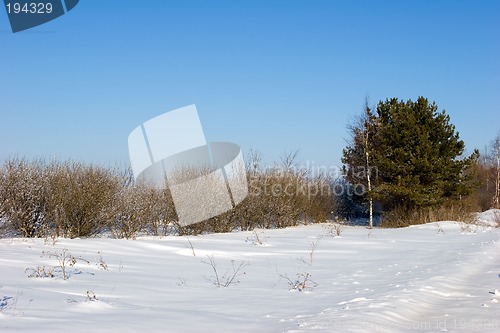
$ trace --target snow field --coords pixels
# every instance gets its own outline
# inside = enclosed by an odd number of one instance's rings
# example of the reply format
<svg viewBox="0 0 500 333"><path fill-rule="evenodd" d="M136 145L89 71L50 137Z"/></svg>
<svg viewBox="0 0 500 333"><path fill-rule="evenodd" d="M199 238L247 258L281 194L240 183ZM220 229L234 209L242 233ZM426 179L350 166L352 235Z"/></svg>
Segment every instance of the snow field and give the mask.
<svg viewBox="0 0 500 333"><path fill-rule="evenodd" d="M22 331L53 332L58 330L76 332L137 332L322 332L499 332L500 325L500 230L484 226L476 226L466 229L458 222L440 222L400 229L373 229L344 226L340 237L329 236L325 223L284 229L184 237L145 237L135 240L99 239L57 239L54 245L50 239L0 239L0 332ZM43 266L48 270L59 264L55 257L42 256L42 252L62 253L63 249L90 262L78 261L71 267L66 267L69 277L64 281L59 269L54 270L55 277L28 277L27 268L35 269ZM233 269L244 263L234 280L227 288L217 288L215 274L210 262L211 257L221 282L235 273ZM302 282L309 274L303 292L292 288L289 282ZM489 220L488 214L482 214L483 220Z"/></svg>

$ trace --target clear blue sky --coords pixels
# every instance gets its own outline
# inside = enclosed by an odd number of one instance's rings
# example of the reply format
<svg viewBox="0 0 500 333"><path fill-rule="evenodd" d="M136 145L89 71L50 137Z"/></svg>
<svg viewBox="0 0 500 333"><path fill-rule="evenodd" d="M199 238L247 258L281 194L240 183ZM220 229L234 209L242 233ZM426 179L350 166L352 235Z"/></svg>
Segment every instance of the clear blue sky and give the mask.
<svg viewBox="0 0 500 333"><path fill-rule="evenodd" d="M12 34L5 10L0 8L0 161L17 156L71 159L107 165L128 164L127 136L136 126L157 115L185 105L196 103L208 141L229 141L239 144L245 153L251 147L262 152L266 161L278 160L284 151L299 150L299 161L313 161L317 165L338 165L347 134L346 125L353 116L361 111L366 94L373 103L391 96L405 99L425 96L449 113L469 151L484 147L500 130L500 1L492 1L154 1L82 0L71 12L51 22L24 32Z"/></svg>

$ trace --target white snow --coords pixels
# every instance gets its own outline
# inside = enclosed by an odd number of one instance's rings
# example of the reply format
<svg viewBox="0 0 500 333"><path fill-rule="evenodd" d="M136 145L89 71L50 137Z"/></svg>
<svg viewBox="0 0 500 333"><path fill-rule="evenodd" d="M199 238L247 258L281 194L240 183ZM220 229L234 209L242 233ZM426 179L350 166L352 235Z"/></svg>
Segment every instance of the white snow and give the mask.
<svg viewBox="0 0 500 333"><path fill-rule="evenodd" d="M363 227L344 227L340 237L328 236L326 225L321 224L277 230L258 230L261 246L251 231L186 237L144 237L136 240L96 239L58 239L54 245L51 239L0 239L0 331L51 332L362 332L500 332L500 229L481 226L465 229L457 222L438 222L401 229L367 229ZM79 261L72 267L65 267L70 277L63 281L60 269L56 269L54 278L27 277L32 270L44 265L46 272L58 264L55 257L42 256L42 252L61 253L63 249L90 262ZM233 283L226 288L215 286L216 278L208 257L213 258L221 281L242 263L246 263ZM290 283L301 282L309 274L304 291L292 290Z"/></svg>

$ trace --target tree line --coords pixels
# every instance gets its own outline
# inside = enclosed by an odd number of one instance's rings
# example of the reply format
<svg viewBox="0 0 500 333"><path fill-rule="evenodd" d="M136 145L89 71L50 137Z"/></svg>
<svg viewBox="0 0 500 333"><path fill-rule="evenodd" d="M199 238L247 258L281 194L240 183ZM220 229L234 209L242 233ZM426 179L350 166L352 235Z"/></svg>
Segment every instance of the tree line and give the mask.
<svg viewBox="0 0 500 333"><path fill-rule="evenodd" d="M194 225L183 226L178 223L174 204L168 188L159 190L142 183L134 183L131 171L107 168L75 162L47 162L40 160L11 159L0 165L0 236L47 237L87 237L105 233L117 238L133 238L139 235L197 234L205 232L226 232L259 228L280 228L335 219L344 220L366 218L368 226L399 227L439 220L472 221L474 212L500 206L500 133L481 154L476 150L465 156L465 145L447 113L439 110L435 102L420 97L415 101L403 101L395 98L387 99L372 107L366 102L363 112L347 127L351 137L342 154L342 173L341 177L324 172L311 172L297 166L297 152L285 153L279 162L269 167L262 165L262 155L257 151L250 151L245 158L249 190L249 196L232 210Z"/></svg>

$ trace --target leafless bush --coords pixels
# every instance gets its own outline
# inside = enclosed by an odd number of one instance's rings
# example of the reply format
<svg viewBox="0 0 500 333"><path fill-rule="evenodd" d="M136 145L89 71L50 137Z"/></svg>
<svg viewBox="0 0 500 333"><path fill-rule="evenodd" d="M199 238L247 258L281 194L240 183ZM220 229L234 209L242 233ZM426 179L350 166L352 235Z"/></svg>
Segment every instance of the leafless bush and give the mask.
<svg viewBox="0 0 500 333"><path fill-rule="evenodd" d="M46 175L46 169L42 161L37 161L30 163L25 160L18 159L6 162L0 170L0 219L3 223L4 233L13 230L23 237L42 237L46 234L48 226L46 217L48 209L48 196L47 189L49 184Z"/></svg>
<svg viewBox="0 0 500 333"><path fill-rule="evenodd" d="M54 243L57 236L70 237L91 236L101 231L106 225L105 217L102 213L110 205L114 195L122 185L123 179L117 171L94 166L86 166L81 163L71 162L62 163L54 162L48 164L40 160L31 162L24 160L14 159L5 163L0 169L0 219L6 232L10 229L15 231L23 237L46 237L47 242L51 237Z"/></svg>
<svg viewBox="0 0 500 333"><path fill-rule="evenodd" d="M28 276L30 278L52 278L56 276L54 272L54 268L52 268L46 269L45 266L40 266L35 269L31 268L27 268L24 273L29 273Z"/></svg>
<svg viewBox="0 0 500 333"><path fill-rule="evenodd" d="M208 256L209 262L201 261L205 264L210 265L214 273L213 282L216 287L228 287L231 285L240 283L238 279L241 275L247 274L241 270L250 264L246 262L242 262L236 265L234 260L231 261L232 272L226 271L222 276L218 270L213 254L212 256Z"/></svg>
<svg viewBox="0 0 500 333"><path fill-rule="evenodd" d="M322 222L326 220L332 209L332 198L327 181L320 179L310 179L305 175L295 171L283 172L277 168L265 171L249 174L249 196L235 209L235 216L240 228L244 230L251 230L255 228L282 228L297 225L302 218L304 224L311 222Z"/></svg>
<svg viewBox="0 0 500 333"><path fill-rule="evenodd" d="M55 269L60 268L61 273L64 280L68 279L70 275L68 269L73 266L78 262L83 262L89 264L91 263L89 261L81 257L76 257L71 254L65 247L60 253L58 252L42 251L42 257L56 258L58 265L54 266L54 269L51 270L53 276Z"/></svg>
<svg viewBox="0 0 500 333"><path fill-rule="evenodd" d="M245 240L245 242L250 242L254 245L263 245L265 242L265 237L263 232L258 232L257 230L253 230L252 235L251 237L247 237Z"/></svg>
<svg viewBox="0 0 500 333"><path fill-rule="evenodd" d="M56 233L52 232L51 233L47 233L45 236L44 243L46 245L52 245L52 246L56 245L58 239Z"/></svg>
<svg viewBox="0 0 500 333"><path fill-rule="evenodd" d="M130 170L124 172L76 162L53 162L49 164L39 161L11 160L0 168L0 227L2 234L13 233L26 237L46 237L46 244L55 243L57 237L89 237L108 230L116 238L134 238L138 234L166 235L171 232L181 235L194 235L206 232L229 232L235 230L252 230L256 228L282 228L296 225L300 223L324 222L332 211L331 179L323 175L309 175L306 171L294 169L296 153L282 159L282 165L260 171L258 160L253 163L247 174L249 185L249 195L233 209L196 224L180 225L169 188L159 189L140 182L133 184ZM208 170L188 170L168 180L172 182L188 180ZM191 193L195 198L197 193Z"/></svg>
<svg viewBox="0 0 500 333"><path fill-rule="evenodd" d="M411 225L427 223L429 220L422 217L419 212L410 212L406 209L401 207L397 207L392 210L384 213L382 217L380 226L384 228L398 228L407 227Z"/></svg>
<svg viewBox="0 0 500 333"><path fill-rule="evenodd" d="M166 234L168 229L168 223L176 219L175 211L173 207L173 203L168 190L162 190L150 187L145 184L140 183L123 187L113 194L112 204L107 206L105 213L108 227L112 234L116 238L135 238L138 233L143 232L157 236Z"/></svg>
<svg viewBox="0 0 500 333"><path fill-rule="evenodd" d="M122 180L111 170L95 166L86 166L80 163L68 163L53 165L51 168L51 180L49 206L49 215L50 219L54 225L56 234L60 236L73 238L76 237L86 237L94 235L102 230L107 221L103 211L112 204L112 198L121 186Z"/></svg>
<svg viewBox="0 0 500 333"><path fill-rule="evenodd" d="M477 207L473 204L471 200L459 200L446 202L440 206L428 208L416 208L410 209L403 207L396 208L389 212L385 212L382 218L381 226L387 228L397 228L440 221L459 221L468 224L474 224L476 221L475 212Z"/></svg>
<svg viewBox="0 0 500 333"><path fill-rule="evenodd" d="M316 250L318 246L321 239L321 236L320 236L314 240L310 242L309 251L309 265L312 265L313 263L313 258Z"/></svg>
<svg viewBox="0 0 500 333"><path fill-rule="evenodd" d="M319 285L315 282L311 280L311 275L307 272L303 273L298 273L296 274L296 278L292 279L290 278L285 274L279 276L286 279L289 285L290 291L294 290L297 291L301 291L310 290L313 288L318 286Z"/></svg>
<svg viewBox="0 0 500 333"><path fill-rule="evenodd" d="M340 237L342 233L343 229L343 227L341 223L340 223L338 219L336 219L333 223L332 221L327 223L325 229L327 233L327 235L334 237Z"/></svg>
<svg viewBox="0 0 500 333"><path fill-rule="evenodd" d="M100 251L98 251L99 260L98 261L96 264L96 266L100 269L108 271L109 269L107 264L103 259L102 255Z"/></svg>
<svg viewBox="0 0 500 333"><path fill-rule="evenodd" d="M281 228L298 225L301 220L306 224L310 222L323 222L328 218L332 208L332 194L330 190L330 182L326 176L318 176L312 177L302 170L296 170L277 166L263 170L258 169L258 163L249 163L252 167L247 173L249 195L233 209L199 223L184 226L176 225L180 235L195 235L207 232L229 232L235 230L252 230L256 228L268 229L273 228ZM290 161L285 161L290 167Z"/></svg>
<svg viewBox="0 0 500 333"><path fill-rule="evenodd" d="M292 174L285 174L272 170L252 177L250 181L250 191L244 211L240 212L247 225L252 229L255 227L264 228L282 228L297 225L301 215L305 210L301 202L302 198L298 190L303 180Z"/></svg>

